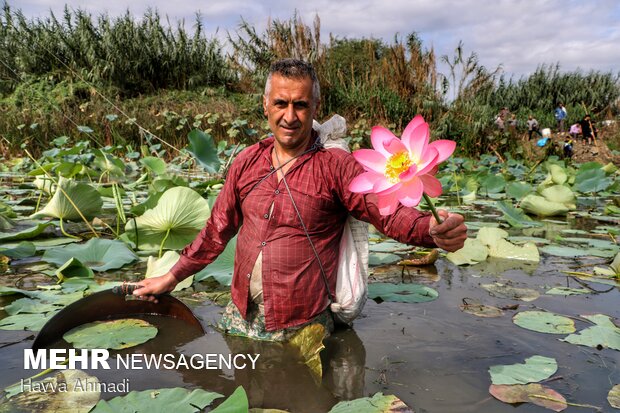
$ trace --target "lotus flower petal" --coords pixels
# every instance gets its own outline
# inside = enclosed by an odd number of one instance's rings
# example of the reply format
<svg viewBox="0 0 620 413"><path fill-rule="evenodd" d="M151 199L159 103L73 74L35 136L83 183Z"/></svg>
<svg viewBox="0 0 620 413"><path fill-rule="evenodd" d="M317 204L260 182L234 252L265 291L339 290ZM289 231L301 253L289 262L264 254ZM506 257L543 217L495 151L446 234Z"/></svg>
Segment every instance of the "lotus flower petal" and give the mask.
<svg viewBox="0 0 620 413"><path fill-rule="evenodd" d="M421 159L418 165L418 170L417 175L419 176L430 173L437 165L436 159L440 155L435 148L428 147L424 155L423 159Z"/></svg>
<svg viewBox="0 0 620 413"><path fill-rule="evenodd" d="M368 149L360 149L353 153L354 158L362 165L366 171L372 171L383 174L385 169L386 159L379 151Z"/></svg>
<svg viewBox="0 0 620 413"><path fill-rule="evenodd" d="M386 195L398 190L402 185L400 182L396 183L391 182L384 177L380 177L382 178L378 179L373 187L373 192L379 195Z"/></svg>
<svg viewBox="0 0 620 413"><path fill-rule="evenodd" d="M404 144L415 157L420 158L427 148L430 135L430 130L428 124L422 120L422 123L416 121L417 115L412 122L408 125L403 133L402 139Z"/></svg>
<svg viewBox="0 0 620 413"><path fill-rule="evenodd" d="M440 181L436 178L430 174L426 174L419 177L422 182L424 187L424 191L431 197L438 197L442 192L442 186Z"/></svg>
<svg viewBox="0 0 620 413"><path fill-rule="evenodd" d="M417 165L413 164L408 170L404 172L399 175L399 178L401 182L407 182L417 175Z"/></svg>
<svg viewBox="0 0 620 413"><path fill-rule="evenodd" d="M436 149L439 155L436 161L438 164L444 161L450 157L454 151L456 147L456 142L449 140L437 140L429 144L429 147Z"/></svg>
<svg viewBox="0 0 620 413"><path fill-rule="evenodd" d="M422 197L424 190L423 182L417 176L415 178L405 184L401 187L397 193L399 201L404 205L408 207L414 207L418 205Z"/></svg>
<svg viewBox="0 0 620 413"><path fill-rule="evenodd" d="M396 192L386 195L378 196L378 204L379 210L381 215L385 216L393 214L396 210L399 201Z"/></svg>
<svg viewBox="0 0 620 413"><path fill-rule="evenodd" d="M371 131L371 142L374 149L383 155L387 158L392 155L384 148L384 142L390 142L391 140L396 138L394 134L387 129L383 127L379 126L374 126Z"/></svg>
<svg viewBox="0 0 620 413"><path fill-rule="evenodd" d="M349 191L357 193L368 193L372 192L374 186L378 180L384 178L383 176L374 172L365 172L353 179L349 185Z"/></svg>
<svg viewBox="0 0 620 413"><path fill-rule="evenodd" d="M388 141L384 141L383 144L384 148L392 155L401 152L406 152L409 150L408 149L399 138L394 137L392 140Z"/></svg>

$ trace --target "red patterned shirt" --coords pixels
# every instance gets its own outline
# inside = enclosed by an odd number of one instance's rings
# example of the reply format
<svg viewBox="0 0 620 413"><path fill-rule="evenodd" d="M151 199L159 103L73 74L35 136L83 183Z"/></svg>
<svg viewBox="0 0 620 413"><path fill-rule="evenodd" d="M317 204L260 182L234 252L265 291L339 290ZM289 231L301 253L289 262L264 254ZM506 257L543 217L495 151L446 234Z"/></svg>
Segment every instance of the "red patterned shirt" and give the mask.
<svg viewBox="0 0 620 413"><path fill-rule="evenodd" d="M213 207L212 214L203 229L192 243L185 247L178 262L171 271L179 281L198 271L213 261L223 250L230 239L239 231L235 256L234 273L231 287L232 299L242 315L247 316L250 276L258 255L262 251L262 276L266 326L268 332L306 323L326 309L329 303L326 287L317 261L288 194L283 180L279 182L275 173L257 185L260 180L273 171L271 156L274 140L272 136L248 148L239 154L230 167L226 181ZM429 233L430 214L401 206L390 216L380 216L374 193L365 195L349 192L348 187L352 179L364 171L349 153L343 150L320 148L297 157L285 176L293 197L320 258L329 282L331 292L335 291L339 243L348 213L358 219L369 222L386 235L401 242L431 247L435 245Z"/></svg>

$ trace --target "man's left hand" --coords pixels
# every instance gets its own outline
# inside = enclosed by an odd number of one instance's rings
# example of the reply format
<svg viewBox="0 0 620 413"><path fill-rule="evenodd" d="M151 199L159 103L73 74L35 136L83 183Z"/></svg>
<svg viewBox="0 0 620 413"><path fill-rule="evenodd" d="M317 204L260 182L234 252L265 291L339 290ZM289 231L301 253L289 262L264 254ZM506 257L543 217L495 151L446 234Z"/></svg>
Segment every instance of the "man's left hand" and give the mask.
<svg viewBox="0 0 620 413"><path fill-rule="evenodd" d="M443 221L441 224L438 224L434 217L431 217L429 227L430 234L438 247L450 252L454 252L462 248L467 237L467 229L462 215L453 213L443 210L438 210L438 214Z"/></svg>

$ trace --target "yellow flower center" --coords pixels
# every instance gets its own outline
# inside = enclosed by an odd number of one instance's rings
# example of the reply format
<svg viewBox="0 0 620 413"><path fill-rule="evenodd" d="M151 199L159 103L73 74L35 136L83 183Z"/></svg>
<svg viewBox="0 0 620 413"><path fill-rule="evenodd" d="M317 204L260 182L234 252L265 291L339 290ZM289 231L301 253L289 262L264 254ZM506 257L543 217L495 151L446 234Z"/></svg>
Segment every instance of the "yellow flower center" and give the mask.
<svg viewBox="0 0 620 413"><path fill-rule="evenodd" d="M409 156L409 154L406 150L392 155L389 157L386 164L385 175L391 183L397 183L400 181L399 177L402 173L407 171L413 163Z"/></svg>

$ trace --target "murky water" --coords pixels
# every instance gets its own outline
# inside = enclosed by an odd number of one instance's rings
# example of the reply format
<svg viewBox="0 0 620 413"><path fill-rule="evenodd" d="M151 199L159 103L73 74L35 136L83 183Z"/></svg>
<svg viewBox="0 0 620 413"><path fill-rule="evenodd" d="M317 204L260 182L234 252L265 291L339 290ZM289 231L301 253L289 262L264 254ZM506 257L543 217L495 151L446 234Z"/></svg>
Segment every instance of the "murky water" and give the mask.
<svg viewBox="0 0 620 413"><path fill-rule="evenodd" d="M204 353L233 354L260 354L256 369L115 370L88 371L103 381L115 382L128 377L131 391L168 387L198 387L230 395L239 384L247 391L251 407L277 408L297 412L326 412L337 402L371 395L378 391L396 395L417 412L448 413L455 412L495 413L514 412L516 407L495 400L488 392L490 381L489 366L522 363L526 358L536 355L556 358L559 367L557 373L546 384L564 395L570 403L597 405L607 412L612 410L606 400L610 387L620 382L620 356L618 351L577 346L557 340L565 336L538 333L517 327L511 319L516 312L531 309L542 309L573 317L585 314L602 313L620 320L620 289L600 284L587 283L593 290L590 294L565 297L542 294L549 288L556 286L582 288L583 284L560 271L579 268L583 271L607 261L599 258L565 258L543 255L538 265L492 261L471 267L457 267L442 258L434 266L412 270L402 275L398 269L390 275L381 275L385 279L428 284L439 292L438 300L422 304L407 304L369 301L361 318L356 321L353 329L339 330L325 342L326 348L322 353L323 377L321 382L315 381L307 368L290 349L278 344L258 342L223 336L209 326L218 319L221 308L208 302L195 305L194 311L207 329L207 334L197 336L182 321L161 317L148 319L160 329L156 338L124 353L158 354L163 353L200 354ZM31 346L33 333L0 330L1 388L34 374L23 369L22 350ZM494 297L479 286L494 282L510 283L516 287L537 289L542 295L530 303ZM603 223L580 217L566 225L548 222L544 228L511 231L512 235L538 236L553 240L563 229L578 228L590 230ZM481 318L462 312L459 307L463 299L478 300L484 304L501 307L519 304L518 309L506 310L504 316L497 318ZM547 411L540 407L525 404L517 407L519 413ZM493 218L480 219L481 212L470 214L470 220L494 221ZM589 411L582 408L569 406L565 412ZM0 297L1 307L15 298ZM584 322L576 321L577 329L588 327ZM111 398L117 394L105 393L103 398Z"/></svg>

